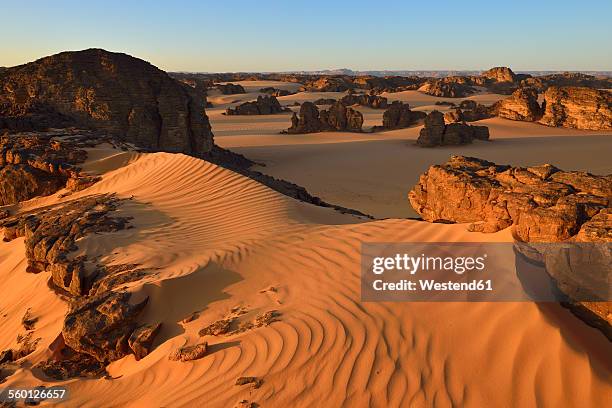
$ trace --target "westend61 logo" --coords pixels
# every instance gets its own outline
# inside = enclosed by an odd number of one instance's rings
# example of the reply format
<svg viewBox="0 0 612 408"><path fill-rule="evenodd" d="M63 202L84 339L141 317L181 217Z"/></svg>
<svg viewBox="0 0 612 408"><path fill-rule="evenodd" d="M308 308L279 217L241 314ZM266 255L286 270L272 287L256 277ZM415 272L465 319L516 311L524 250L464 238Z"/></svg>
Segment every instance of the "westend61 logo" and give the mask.
<svg viewBox="0 0 612 408"><path fill-rule="evenodd" d="M530 301L555 302L571 300L576 301L610 301L612 297L610 286L610 263L612 248L611 244L577 243L510 243L362 243L361 292L362 301Z"/></svg>

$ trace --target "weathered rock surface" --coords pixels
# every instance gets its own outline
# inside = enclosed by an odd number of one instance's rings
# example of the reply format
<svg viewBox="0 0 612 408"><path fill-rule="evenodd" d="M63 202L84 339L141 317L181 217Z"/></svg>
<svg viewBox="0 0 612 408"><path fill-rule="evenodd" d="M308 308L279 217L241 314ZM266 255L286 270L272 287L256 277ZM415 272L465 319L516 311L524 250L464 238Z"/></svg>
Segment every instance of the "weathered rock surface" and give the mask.
<svg viewBox="0 0 612 408"><path fill-rule="evenodd" d="M537 121L542 115L542 109L538 102L538 92L533 88L520 88L513 92L511 96L500 101L493 105L493 109L498 116L506 119L522 121Z"/></svg>
<svg viewBox="0 0 612 408"><path fill-rule="evenodd" d="M98 48L75 52L65 52L40 59L34 62L7 69L0 77L0 127L13 130L30 129L60 128L69 125L106 131L122 140L148 149L199 155L209 151L213 144L213 137L209 123L204 111L206 101L197 95L196 90L171 78L164 72L144 61L122 53L112 53Z"/></svg>
<svg viewBox="0 0 612 408"><path fill-rule="evenodd" d="M544 125L594 130L608 130L612 129L612 93L606 91L581 87L549 87L544 94L543 115L539 122Z"/></svg>
<svg viewBox="0 0 612 408"><path fill-rule="evenodd" d="M275 97L279 97L291 95L295 94L295 92L292 92L288 90L273 88L275 87L267 87L259 89L259 92L268 94Z"/></svg>
<svg viewBox="0 0 612 408"><path fill-rule="evenodd" d="M355 87L350 78L343 76L324 76L307 82L300 89L300 91L323 92L342 92L346 91Z"/></svg>
<svg viewBox="0 0 612 408"><path fill-rule="evenodd" d="M358 105L364 106L376 109L383 109L387 108L388 104L387 98L376 95L366 94L349 94L341 98L340 102L347 106Z"/></svg>
<svg viewBox="0 0 612 408"><path fill-rule="evenodd" d="M313 103L316 105L331 105L337 102L337 100L332 98L322 98L315 100Z"/></svg>
<svg viewBox="0 0 612 408"><path fill-rule="evenodd" d="M179 361L184 362L196 360L205 357L208 347L207 341L193 346L188 346L182 347L173 352L169 357L170 361Z"/></svg>
<svg viewBox="0 0 612 408"><path fill-rule="evenodd" d="M427 82L418 89L420 91L433 96L442 97L459 98L469 96L477 91L472 86L456 82L446 81L446 79L434 79Z"/></svg>
<svg viewBox="0 0 612 408"><path fill-rule="evenodd" d="M56 208L44 209L32 214L21 214L3 221L4 235L4 240L10 240L25 235L26 256L28 260L28 271L35 273L43 271L51 272L53 282L56 287L74 296L81 296L87 294L96 277L96 272L87 273L83 259L71 259L69 254L76 249L76 241L89 233L112 232L127 228L128 219L123 217L111 217L107 214L116 208L118 201L108 196L89 196L73 201Z"/></svg>
<svg viewBox="0 0 612 408"><path fill-rule="evenodd" d="M363 117L361 113L339 102L335 102L328 110L319 110L314 103L308 102L304 102L300 108L299 116L294 113L292 119L292 125L286 132L291 134L308 133L327 131L353 131L357 132L361 131L363 121Z"/></svg>
<svg viewBox="0 0 612 408"><path fill-rule="evenodd" d="M423 147L432 147L446 145L459 145L472 143L474 139L485 140L489 140L489 132L487 126L473 126L462 123L452 123L445 125L444 116L441 112L434 110L425 117L425 127L421 129L417 144Z"/></svg>
<svg viewBox="0 0 612 408"><path fill-rule="evenodd" d="M150 353L153 342L161 327L161 323L156 324L140 326L132 332L128 340L128 344L134 355L137 361L143 358Z"/></svg>
<svg viewBox="0 0 612 408"><path fill-rule="evenodd" d="M471 229L484 232L495 232L513 225L515 235L523 241L558 242L577 236L596 236L609 233L599 230L600 216L589 222L604 209L609 208L612 195L612 175L597 176L581 172L566 172L549 165L524 168L501 165L478 159L454 155L446 164L432 166L421 176L417 185L410 191L409 198L412 206L425 220L433 222L472 222ZM581 232L583 225L586 230Z"/></svg>
<svg viewBox="0 0 612 408"><path fill-rule="evenodd" d="M510 68L506 67L494 67L482 73L481 76L489 80L496 82L515 82L516 78L517 78L514 72Z"/></svg>
<svg viewBox="0 0 612 408"><path fill-rule="evenodd" d="M574 87L586 87L596 89L612 89L612 78L608 77L598 77L582 73L574 73L566 72L566 73L546 75L528 78L521 81L521 87L532 87L538 90L538 92L544 92L547 88L552 86L565 87L569 86Z"/></svg>
<svg viewBox="0 0 612 408"><path fill-rule="evenodd" d="M493 116L493 111L492 107L486 106L478 103L472 100L463 100L455 110L445 113L444 117L447 122L471 122L489 118Z"/></svg>
<svg viewBox="0 0 612 408"><path fill-rule="evenodd" d="M243 86L239 84L228 83L226 84L218 84L217 87L220 91L222 94L227 95L238 94L242 94L246 93L246 92Z"/></svg>
<svg viewBox="0 0 612 408"><path fill-rule="evenodd" d="M264 115L288 112L290 109L282 107L275 96L258 96L256 101L250 101L239 105L234 108L228 108L225 113L227 115Z"/></svg>
<svg viewBox="0 0 612 408"><path fill-rule="evenodd" d="M83 175L77 166L85 160L87 156L86 151L82 149L94 144L94 136L85 131L80 133L56 131L52 132L20 133L0 137L0 205L8 205L31 199L36 196L42 196L52 194L61 189L67 187L73 190L78 190L93 184L98 178Z"/></svg>
<svg viewBox="0 0 612 408"><path fill-rule="evenodd" d="M382 127L385 129L392 129L405 128L413 125L427 116L425 112L410 110L409 104L398 101L394 101L383 114L383 123Z"/></svg>
<svg viewBox="0 0 612 408"><path fill-rule="evenodd" d="M101 362L107 363L118 359L130 353L130 347L128 341L133 334L137 327L137 319L147 303L148 298L134 304L130 303L131 294L127 292L112 292L80 299L74 301L68 314L65 319L62 333L66 345L75 351L89 355ZM143 357L143 350L139 349L139 358Z"/></svg>

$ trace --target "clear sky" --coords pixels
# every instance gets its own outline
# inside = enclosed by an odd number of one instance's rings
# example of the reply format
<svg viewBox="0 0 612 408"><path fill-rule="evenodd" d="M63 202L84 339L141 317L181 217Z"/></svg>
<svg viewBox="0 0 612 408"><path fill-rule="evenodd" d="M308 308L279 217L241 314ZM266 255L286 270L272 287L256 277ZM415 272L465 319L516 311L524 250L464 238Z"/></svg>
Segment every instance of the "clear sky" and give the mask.
<svg viewBox="0 0 612 408"><path fill-rule="evenodd" d="M509 66L515 70L612 70L612 0L589 0L473 1L467 0L441 1L322 1L314 0L244 1L238 0L170 1L108 0L104 1L32 0L0 0L0 66L12 66L65 50L76 50L94 47L123 52L142 58L165 70L202 71L276 71L325 69L332 68L410 70L485 69L494 66Z"/></svg>

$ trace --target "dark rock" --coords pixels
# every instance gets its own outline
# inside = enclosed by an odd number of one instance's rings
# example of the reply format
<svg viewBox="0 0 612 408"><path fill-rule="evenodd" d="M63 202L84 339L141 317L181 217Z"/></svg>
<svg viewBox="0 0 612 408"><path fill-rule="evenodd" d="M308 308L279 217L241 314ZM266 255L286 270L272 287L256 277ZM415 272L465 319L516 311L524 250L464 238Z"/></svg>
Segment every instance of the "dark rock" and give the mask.
<svg viewBox="0 0 612 408"><path fill-rule="evenodd" d="M549 126L567 127L571 128L595 130L608 130L612 129L612 93L604 90L600 90L581 87L550 87L545 92L543 105L544 113L539 123Z"/></svg>
<svg viewBox="0 0 612 408"><path fill-rule="evenodd" d="M227 115L266 115L287 112L291 110L281 106L276 97L272 96L258 96L256 101L246 102L232 109L228 108L225 113Z"/></svg>
<svg viewBox="0 0 612 408"><path fill-rule="evenodd" d="M427 115L423 112L410 110L409 104L398 101L394 101L383 114L383 129L392 129L405 128L415 124L420 120L424 119Z"/></svg>
<svg viewBox="0 0 612 408"><path fill-rule="evenodd" d="M363 123L363 117L361 113L336 101L328 110L319 111L315 104L308 102L304 102L300 108L299 117L294 113L292 119L292 125L286 132L291 134L310 133L324 131L360 131Z"/></svg>
<svg viewBox="0 0 612 408"><path fill-rule="evenodd" d="M335 103L336 103L337 100L332 98L322 98L315 100L313 103L316 105L331 105Z"/></svg>
<svg viewBox="0 0 612 408"><path fill-rule="evenodd" d="M123 140L148 149L199 155L210 150L213 144L213 138L208 119L204 112L205 100L197 95L196 90L171 78L164 72L144 61L125 54L108 52L100 49L89 49L84 51L66 52L43 58L31 63L7 69L0 78L0 126L14 130L28 126L32 129L57 128L73 125L78 127L102 130Z"/></svg>
<svg viewBox="0 0 612 408"><path fill-rule="evenodd" d="M279 97L291 95L295 94L295 92L292 92L288 90L281 89L277 89L273 87L268 87L264 88L260 88L259 92L268 94L275 97Z"/></svg>
<svg viewBox="0 0 612 408"><path fill-rule="evenodd" d="M468 96L476 92L476 91L472 86L455 82L451 82L446 79L436 79L430 80L418 89L420 91L433 96L442 97L460 98Z"/></svg>
<svg viewBox="0 0 612 408"><path fill-rule="evenodd" d="M417 144L424 147L432 147L444 145L459 145L472 143L473 139L484 140L489 140L489 132L487 126L473 126L462 123L451 123L445 126L444 116L441 112L434 110L425 117L425 127L421 129Z"/></svg>
<svg viewBox="0 0 612 408"><path fill-rule="evenodd" d="M127 292L108 292L104 294L78 299L73 302L65 319L62 334L66 345L75 351L89 355L101 362L110 362L121 358L130 352L128 341L137 327L137 319L146 305L148 298L134 304L130 303L131 294Z"/></svg>
<svg viewBox="0 0 612 408"><path fill-rule="evenodd" d="M225 95L242 94L246 93L246 92L243 86L239 84L228 83L226 84L218 84L217 87L221 92L221 93Z"/></svg>
<svg viewBox="0 0 612 408"><path fill-rule="evenodd" d="M387 98L375 95L363 94L358 95L356 94L349 94L340 99L340 101L343 104L347 106L358 105L365 106L376 109L383 109L387 108Z"/></svg>
<svg viewBox="0 0 612 408"><path fill-rule="evenodd" d="M238 377L236 380L235 385L243 385L252 384L254 389L256 389L260 388L263 384L263 380L256 377Z"/></svg>

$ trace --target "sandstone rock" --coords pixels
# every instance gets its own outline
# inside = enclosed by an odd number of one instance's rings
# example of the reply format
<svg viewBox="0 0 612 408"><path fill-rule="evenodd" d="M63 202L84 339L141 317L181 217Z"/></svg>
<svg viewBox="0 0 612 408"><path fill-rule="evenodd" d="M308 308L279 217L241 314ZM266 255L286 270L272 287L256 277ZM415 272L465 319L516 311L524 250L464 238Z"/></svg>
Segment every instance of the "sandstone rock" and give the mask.
<svg viewBox="0 0 612 408"><path fill-rule="evenodd" d="M196 360L201 358L205 356L207 351L208 346L207 341L193 346L187 346L180 348L174 352L168 358L173 361L179 361L184 362Z"/></svg>
<svg viewBox="0 0 612 408"><path fill-rule="evenodd" d="M537 121L542 115L542 110L538 102L538 95L535 89L531 88L518 88L511 96L496 103L493 108L497 115L505 119L524 121Z"/></svg>
<svg viewBox="0 0 612 408"><path fill-rule="evenodd" d="M387 108L387 98L375 95L365 94L349 94L341 98L340 102L347 106L358 105L365 106L376 109L383 109Z"/></svg>
<svg viewBox="0 0 612 408"><path fill-rule="evenodd" d="M86 295L97 276L97 270L88 275L82 258L71 259L69 253L75 249L77 240L90 233L109 232L116 231L126 228L129 219L122 217L110 217L108 213L116 208L118 201L109 196L89 196L52 208L48 208L32 214L22 214L3 220L1 224L5 230L5 240L11 240L21 236L25 236L26 255L28 262L28 271L37 273L45 270L51 272L52 281L56 287L74 296Z"/></svg>
<svg viewBox="0 0 612 408"><path fill-rule="evenodd" d="M337 100L332 98L322 98L315 100L313 103L316 105L331 105L335 103L336 103Z"/></svg>
<svg viewBox="0 0 612 408"><path fill-rule="evenodd" d="M217 87L221 92L222 94L227 95L238 94L242 94L246 93L246 92L243 86L239 84L228 83L226 84L218 84Z"/></svg>
<svg viewBox="0 0 612 408"><path fill-rule="evenodd" d="M137 326L137 319L147 303L148 298L134 304L130 303L131 294L127 292L108 292L104 294L74 300L65 319L62 334L66 345L74 350L91 356L101 362L107 363L121 358L129 353L130 349L128 341L133 334ZM152 341L151 335L146 341ZM140 336L137 332L136 337Z"/></svg>
<svg viewBox="0 0 612 408"><path fill-rule="evenodd" d="M57 128L72 125L79 127L103 130L123 140L148 149L199 155L209 151L213 145L213 138L208 119L204 112L205 100L197 95L196 90L171 78L164 72L144 61L121 53L112 53L98 48L75 52L66 52L43 58L31 63L7 69L0 77L0 126L14 130L27 129Z"/></svg>
<svg viewBox="0 0 612 408"><path fill-rule="evenodd" d="M516 76L510 68L506 67L494 67L482 73L481 76L487 79L491 80L495 82L513 82L516 80Z"/></svg>
<svg viewBox="0 0 612 408"><path fill-rule="evenodd" d="M49 195L65 187L73 191L93 184L98 178L82 175L77 166L85 160L87 156L84 144L77 140L65 141L61 143L55 138L61 136L68 137L72 133L55 131L49 132L7 134L0 139L0 205L13 204L30 199L36 196ZM83 138L95 137L86 132L82 132L76 137Z"/></svg>
<svg viewBox="0 0 612 408"><path fill-rule="evenodd" d="M336 101L328 110L319 111L315 104L308 102L304 102L300 108L299 117L294 113L292 119L292 125L286 132L291 134L308 133L323 131L360 131L363 123L363 117L361 113Z"/></svg>
<svg viewBox="0 0 612 408"><path fill-rule="evenodd" d="M487 126L472 126L462 123L451 123L445 126L444 116L441 112L434 110L425 117L425 127L421 129L417 144L423 147L432 147L444 145L459 145L472 143L473 139L484 140L489 140L489 132Z"/></svg>
<svg viewBox="0 0 612 408"><path fill-rule="evenodd" d="M575 73L565 72L567 73L545 75L541 76L527 78L521 81L521 87L533 87L539 92L543 92L548 88L552 86L563 87L586 87L596 89L612 89L612 78L608 77L598 77L582 73Z"/></svg>
<svg viewBox="0 0 612 408"><path fill-rule="evenodd" d="M587 88L575 87L550 87L545 92L543 105L544 113L539 122L548 126L555 126L594 130L608 130L612 129L612 93L606 91Z"/></svg>
<svg viewBox="0 0 612 408"><path fill-rule="evenodd" d="M469 96L477 91L469 85L453 82L449 82L442 79L434 79L427 82L418 89L420 91L433 96L442 97L459 98Z"/></svg>
<svg viewBox="0 0 612 408"><path fill-rule="evenodd" d="M134 330L128 340L128 344L134 355L137 361L148 355L151 350L153 342L161 327L161 323L158 324L141 326Z"/></svg>
<svg viewBox="0 0 612 408"><path fill-rule="evenodd" d="M281 89L277 89L273 87L267 87L259 89L259 92L268 94L275 97L279 97L291 95L295 94L295 93L288 90Z"/></svg>
<svg viewBox="0 0 612 408"><path fill-rule="evenodd" d="M290 109L281 106L276 97L272 96L258 96L256 101L246 102L232 109L228 108L225 113L227 115L264 115L280 113L290 111Z"/></svg>
<svg viewBox="0 0 612 408"><path fill-rule="evenodd" d="M238 377L236 380L235 385L243 385L252 384L254 389L256 389L260 388L263 384L263 380L256 377L248 376L250 377Z"/></svg>
<svg viewBox="0 0 612 408"><path fill-rule="evenodd" d="M596 217L592 224L587 222L603 210L609 208L612 195L612 175L599 176L578 172L565 172L549 165L525 168L504 166L478 159L459 156L453 156L446 164L431 166L408 195L412 206L425 220L433 222L473 222L472 229L484 232L495 232L512 225L516 236L524 242L554 242L563 241L576 236L585 224L584 236L596 236L608 233L601 230L601 221L607 222L603 215Z"/></svg>
<svg viewBox="0 0 612 408"><path fill-rule="evenodd" d="M302 91L321 92L343 92L348 90L354 88L354 86L350 78L342 76L325 76L316 79L312 81L308 81L300 90Z"/></svg>
<svg viewBox="0 0 612 408"><path fill-rule="evenodd" d="M415 124L420 120L424 119L427 115L423 112L410 110L409 104L398 101L394 101L383 114L383 129L392 129L405 128Z"/></svg>
<svg viewBox="0 0 612 408"><path fill-rule="evenodd" d="M450 122L471 122L489 118L493 116L493 110L492 108L475 102L471 100L465 100L453 111L451 111L444 114L445 121Z"/></svg>

